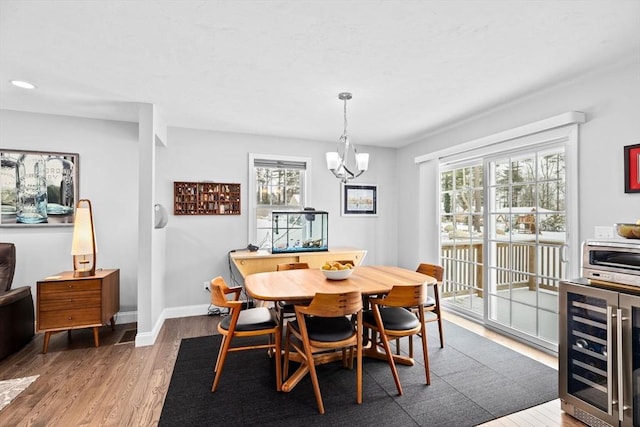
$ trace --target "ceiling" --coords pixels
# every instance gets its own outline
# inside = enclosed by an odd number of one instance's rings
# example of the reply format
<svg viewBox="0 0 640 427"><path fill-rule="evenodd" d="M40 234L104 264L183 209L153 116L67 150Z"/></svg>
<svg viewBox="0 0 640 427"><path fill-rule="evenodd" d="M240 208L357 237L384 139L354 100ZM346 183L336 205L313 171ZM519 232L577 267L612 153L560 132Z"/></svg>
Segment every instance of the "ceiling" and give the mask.
<svg viewBox="0 0 640 427"><path fill-rule="evenodd" d="M343 129L343 105L337 93L347 91L354 93L347 110L349 138L357 144L398 148L468 117L593 70L626 61L640 60L640 1L521 1L389 1L377 0L355 1L312 0L286 1L228 0L196 1L24 1L0 0L0 108L7 109L137 122L137 102L157 104L169 126L336 142ZM37 85L37 90L18 89L8 82L14 79L27 80Z"/></svg>

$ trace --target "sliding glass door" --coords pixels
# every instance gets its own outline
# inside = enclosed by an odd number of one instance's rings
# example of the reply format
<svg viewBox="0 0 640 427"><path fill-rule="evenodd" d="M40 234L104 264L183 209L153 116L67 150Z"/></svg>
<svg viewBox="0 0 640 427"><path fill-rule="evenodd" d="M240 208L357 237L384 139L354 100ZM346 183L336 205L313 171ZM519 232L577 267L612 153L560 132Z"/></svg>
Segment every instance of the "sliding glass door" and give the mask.
<svg viewBox="0 0 640 427"><path fill-rule="evenodd" d="M451 309L550 348L557 344L558 314L557 295L559 280L565 277L566 267L563 259L567 242L566 181L565 148L563 144L531 146L523 149L482 156L474 160L440 165L440 240L441 262L445 270L443 289L444 304Z"/></svg>

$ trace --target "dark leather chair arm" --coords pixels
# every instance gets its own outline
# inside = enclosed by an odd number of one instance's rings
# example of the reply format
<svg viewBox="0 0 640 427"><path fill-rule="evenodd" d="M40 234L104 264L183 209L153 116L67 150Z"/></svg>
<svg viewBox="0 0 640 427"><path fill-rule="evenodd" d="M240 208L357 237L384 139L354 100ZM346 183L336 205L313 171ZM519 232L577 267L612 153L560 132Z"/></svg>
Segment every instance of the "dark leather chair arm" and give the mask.
<svg viewBox="0 0 640 427"><path fill-rule="evenodd" d="M4 292L0 292L0 306L8 305L13 303L21 299L31 295L31 286L23 286L16 288Z"/></svg>

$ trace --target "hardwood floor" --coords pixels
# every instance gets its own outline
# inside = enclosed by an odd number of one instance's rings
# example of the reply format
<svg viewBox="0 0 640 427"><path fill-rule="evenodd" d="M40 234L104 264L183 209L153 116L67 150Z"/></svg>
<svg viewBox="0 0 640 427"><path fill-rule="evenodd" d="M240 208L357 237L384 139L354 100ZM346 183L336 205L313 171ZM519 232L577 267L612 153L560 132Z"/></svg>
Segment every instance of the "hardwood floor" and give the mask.
<svg viewBox="0 0 640 427"><path fill-rule="evenodd" d="M51 336L48 354L42 354L43 334L38 334L24 349L0 362L0 380L37 375L41 376L0 413L0 426L157 426L181 339L213 334L217 318L205 316L167 320L154 346L136 348L132 343L117 344L126 331L136 325L117 325L115 333L106 327L100 328L100 347L94 348L91 329L72 331L70 340L65 332ZM558 400L485 424L485 426L581 426L584 424L561 412ZM492 332L464 319L445 313L444 317L491 339L508 345L512 348L551 366L558 366L555 358Z"/></svg>

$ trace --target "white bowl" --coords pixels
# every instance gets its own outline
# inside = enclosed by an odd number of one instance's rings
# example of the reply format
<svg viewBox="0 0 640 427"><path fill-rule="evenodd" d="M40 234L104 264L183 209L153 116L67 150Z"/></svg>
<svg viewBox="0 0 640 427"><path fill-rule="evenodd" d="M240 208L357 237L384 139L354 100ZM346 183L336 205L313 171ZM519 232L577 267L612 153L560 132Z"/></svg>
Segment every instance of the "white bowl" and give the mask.
<svg viewBox="0 0 640 427"><path fill-rule="evenodd" d="M328 280L343 280L347 278L352 274L353 270L354 269L336 270L325 270L321 269L322 272Z"/></svg>

